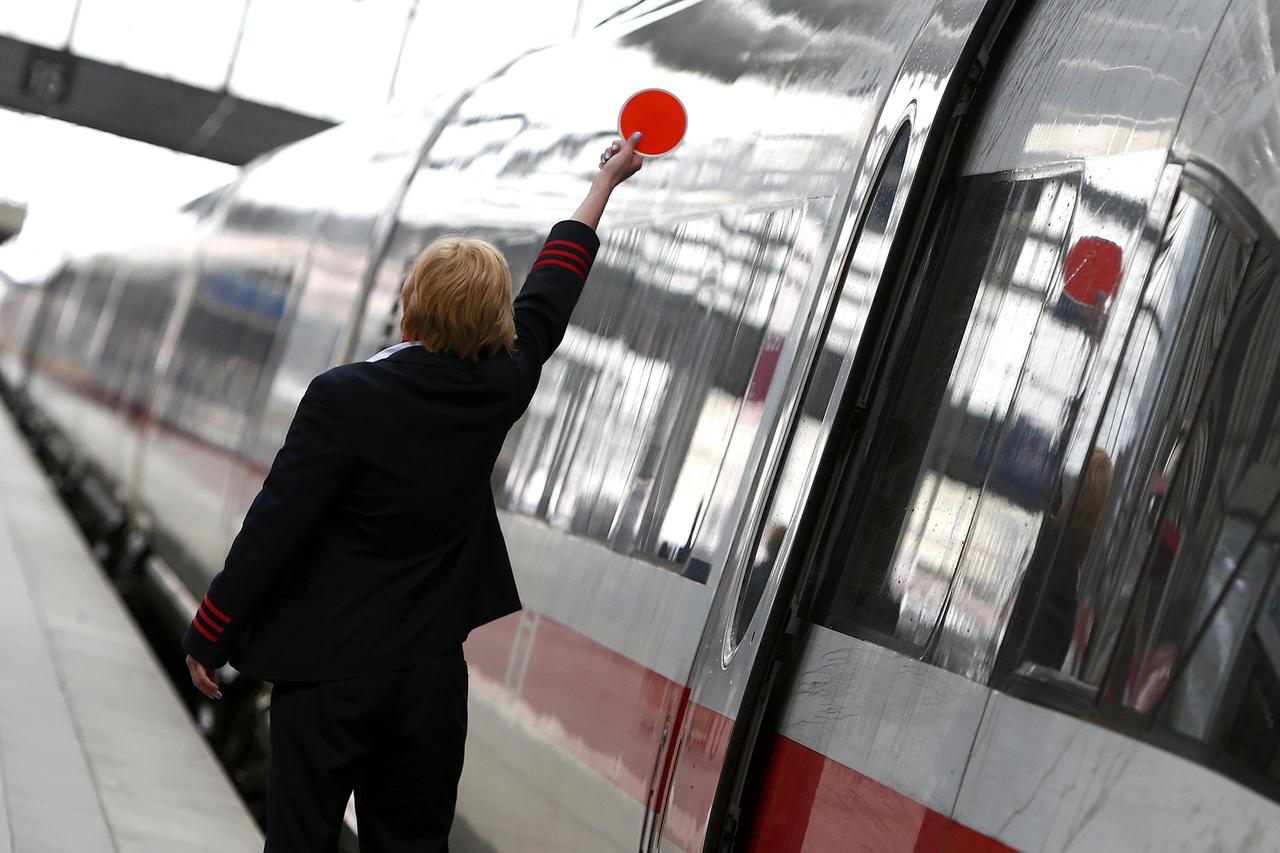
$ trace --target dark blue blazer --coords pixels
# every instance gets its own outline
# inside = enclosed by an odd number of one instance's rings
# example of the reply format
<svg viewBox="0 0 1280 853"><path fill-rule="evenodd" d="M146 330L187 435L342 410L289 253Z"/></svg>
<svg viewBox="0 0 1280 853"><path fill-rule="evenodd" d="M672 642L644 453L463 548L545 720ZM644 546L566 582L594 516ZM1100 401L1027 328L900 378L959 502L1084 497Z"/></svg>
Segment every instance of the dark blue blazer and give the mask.
<svg viewBox="0 0 1280 853"><path fill-rule="evenodd" d="M518 610L521 605L493 500L490 477L506 433L528 406L543 364L561 341L600 243L593 229L568 219L555 225L515 301L516 348L472 363L409 344L391 347L366 361L337 366L314 378L301 400L284 443L183 640L183 648L196 660L214 668L228 662L245 674L272 681L318 681L381 673L412 665L460 645L472 628Z"/></svg>

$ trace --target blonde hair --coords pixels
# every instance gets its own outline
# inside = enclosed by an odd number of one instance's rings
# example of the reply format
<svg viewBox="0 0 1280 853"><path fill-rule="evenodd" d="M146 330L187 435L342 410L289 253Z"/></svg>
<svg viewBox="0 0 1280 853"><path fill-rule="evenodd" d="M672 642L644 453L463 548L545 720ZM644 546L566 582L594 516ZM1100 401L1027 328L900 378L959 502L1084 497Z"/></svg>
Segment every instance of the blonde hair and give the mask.
<svg viewBox="0 0 1280 853"><path fill-rule="evenodd" d="M434 240L417 258L403 288L401 329L406 338L421 341L427 349L471 361L490 355L502 348L512 349L516 336L513 314L511 272L504 256L494 245L484 240L447 234Z"/></svg>

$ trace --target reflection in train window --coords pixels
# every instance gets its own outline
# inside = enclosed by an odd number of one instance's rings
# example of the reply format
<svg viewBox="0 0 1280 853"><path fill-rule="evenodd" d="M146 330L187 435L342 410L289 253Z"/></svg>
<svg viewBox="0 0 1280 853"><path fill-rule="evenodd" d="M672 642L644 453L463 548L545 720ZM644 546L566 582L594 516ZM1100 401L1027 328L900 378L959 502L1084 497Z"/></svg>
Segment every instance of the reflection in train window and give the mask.
<svg viewBox="0 0 1280 853"><path fill-rule="evenodd" d="M1036 665L1060 671L1082 687L1098 684L1106 672L1138 572L1150 548L1153 559L1161 559L1168 544L1155 523L1176 463L1224 328L1212 319L1227 315L1239 286L1250 246L1191 193L1183 192L1177 199L1088 454L1078 471L1066 473L1052 521L1038 540L1021 591L1022 600L1011 625L1010 638L1028 634L1024 650L1005 649L1003 654L1023 660L1023 670Z"/></svg>
<svg viewBox="0 0 1280 853"><path fill-rule="evenodd" d="M224 448L236 447L241 437L261 371L283 318L291 279L290 272L248 268L238 260L220 259L207 262L200 272L191 304L184 318L181 343L176 347L166 373L166 394L158 399L157 412L167 422Z"/></svg>
<svg viewBox="0 0 1280 853"><path fill-rule="evenodd" d="M1217 764L1276 796L1280 791L1280 692L1277 688L1275 575L1280 562L1280 385L1275 368L1280 361L1280 283L1270 254L1257 246L1232 291L1234 308L1205 318L1219 330L1220 346L1206 358L1194 396L1200 398L1167 463L1157 470L1158 495L1150 512L1150 540L1106 682L1107 700L1154 719L1161 726L1214 748Z"/></svg>
<svg viewBox="0 0 1280 853"><path fill-rule="evenodd" d="M76 365L75 376L82 377L92 371L92 365L89 358L92 343L103 333L103 329L110 319L111 296L117 277L118 267L114 259L94 258L84 265L66 293L58 315L50 315L51 333L45 340L44 350L55 364L61 364L64 372L67 365Z"/></svg>
<svg viewBox="0 0 1280 853"><path fill-rule="evenodd" d="M176 265L140 260L119 277L121 290L112 323L95 359L100 365L101 385L117 394L127 405L138 406L147 403L157 353L174 301L175 288L173 284L181 274Z"/></svg>
<svg viewBox="0 0 1280 853"><path fill-rule="evenodd" d="M700 528L717 529L730 508L725 502L734 492L714 485L744 475L795 305L775 313L800 215L796 208L749 214L736 224L719 217L611 234L559 350L544 369L539 388L526 414L510 434L495 470L495 491L502 507L543 519L560 529L607 543L611 549L677 568L686 562ZM514 268L519 253L506 250Z"/></svg>
<svg viewBox="0 0 1280 853"><path fill-rule="evenodd" d="M329 205L336 202L353 214L371 206L380 211L385 199L385 179L360 168L359 155L377 139L380 153L390 154L389 170L402 168L395 159L413 155L421 132L416 123L391 115L334 127L251 165L225 203L222 222L205 243L189 310L183 317L156 410L161 418L219 447L241 450L260 465L267 466L284 432L274 418L261 438L251 435L242 449L246 427L259 417L285 347L298 295L296 286L308 268L313 238ZM283 416L276 410L267 414L289 420L307 379L297 378ZM316 175L332 173L337 162L344 180L316 180ZM312 375L326 365L314 360L300 372ZM335 308L341 313L350 307L350 299Z"/></svg>
<svg viewBox="0 0 1280 853"><path fill-rule="evenodd" d="M991 556L966 550L973 525L997 509L1010 527L1032 524L1050 501L1053 437L1032 411L1007 424L1015 399L1028 392L1024 375L1038 376L1026 366L1052 360L1055 351L1085 347L1089 334L1062 305L1065 244L1079 192L1078 171L1020 181L991 175L958 180L937 226L921 279L911 287L919 302L891 343L890 374L877 383L883 396L874 403L869 444L855 457L863 462L854 482L846 482L826 551L824 579L814 602L814 620L838 631L867 636L904 651L922 653L937 626L961 560L984 560Z"/></svg>
<svg viewBox="0 0 1280 853"><path fill-rule="evenodd" d="M885 257L892 213L895 207L910 140L910 125L904 123L889 148L872 194L866 218L856 239L849 267L818 364L818 385L834 382L834 375L855 331L865 325L865 302L860 297L873 290L880 276ZM787 454L787 460L769 502L769 515L759 531L755 552L742 573L732 624L730 642L735 647L739 644L761 601L767 584L783 554L787 531L795 516L802 493L802 481L809 466L820 419L802 411ZM831 394L818 392L819 398L828 399Z"/></svg>
<svg viewBox="0 0 1280 853"><path fill-rule="evenodd" d="M1214 735L1230 693L1230 668L1238 659L1250 624L1260 606L1276 565L1274 518L1280 491L1280 385L1274 373L1280 354L1280 294L1275 267L1266 251L1255 248L1245 273L1224 289L1234 294L1234 308L1204 318L1217 328L1221 344L1202 361L1197 384L1186 390L1198 401L1166 462L1155 471L1156 495L1149 514L1149 540L1111 670L1112 693L1125 706L1142 713L1161 713L1177 731L1202 739Z"/></svg>
<svg viewBox="0 0 1280 853"><path fill-rule="evenodd" d="M33 359L41 363L40 370L33 374L33 378L40 372L52 372L56 375L58 370L52 361L62 349L62 336L58 332L60 325L70 322L63 319L69 316L75 301L81 294L89 269L86 264L69 262L56 272L47 285L49 291L43 302L37 321L38 327L32 337L31 352Z"/></svg>
<svg viewBox="0 0 1280 853"><path fill-rule="evenodd" d="M1189 180L1175 203L1086 460L1061 488L1066 496L1036 548L1022 593L1035 603L1011 627L1011 637L1027 636L1019 648L1022 675L1089 697L1107 718L1141 720L1141 730L1162 729L1170 742L1275 796L1280 792L1280 633L1280 416L1280 284L1272 255L1236 213L1219 212L1210 192Z"/></svg>

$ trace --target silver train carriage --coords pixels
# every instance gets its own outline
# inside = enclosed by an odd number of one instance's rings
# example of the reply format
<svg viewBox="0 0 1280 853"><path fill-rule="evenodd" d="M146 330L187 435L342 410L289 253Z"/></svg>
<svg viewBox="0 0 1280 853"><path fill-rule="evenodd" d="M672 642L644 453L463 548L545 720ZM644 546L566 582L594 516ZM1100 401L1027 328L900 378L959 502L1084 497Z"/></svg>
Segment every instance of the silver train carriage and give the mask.
<svg viewBox="0 0 1280 853"><path fill-rule="evenodd" d="M260 160L214 200L133 248L69 264L8 330L8 377L96 485L95 498L149 536L147 574L181 605L215 573L311 376L395 340L397 290L414 253L440 232L466 231L496 241L520 278L548 225L571 209L613 131L616 105L638 84L678 92L692 116L687 140L618 193L601 229L604 247L565 340L492 478L526 609L471 635L472 725L458 820L481 850L1276 850L1280 840L1280 441L1280 231L1280 3L1269 0L656 0L635 5L581 38L524 56L475 87L407 113L342 126Z"/></svg>

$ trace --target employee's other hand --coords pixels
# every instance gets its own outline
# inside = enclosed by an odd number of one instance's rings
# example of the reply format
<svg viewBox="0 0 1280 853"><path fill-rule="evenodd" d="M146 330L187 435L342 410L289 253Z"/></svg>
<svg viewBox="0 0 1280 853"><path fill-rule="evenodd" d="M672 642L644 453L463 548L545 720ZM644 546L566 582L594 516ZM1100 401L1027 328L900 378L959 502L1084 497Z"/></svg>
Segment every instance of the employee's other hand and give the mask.
<svg viewBox="0 0 1280 853"><path fill-rule="evenodd" d="M215 680L215 671L195 660L188 654L186 661L194 686L209 698L222 699L222 694Z"/></svg>
<svg viewBox="0 0 1280 853"><path fill-rule="evenodd" d="M634 150L642 134L638 131L625 141L616 139L612 143L603 153L600 160L600 171L596 179L606 182L610 187L615 187L625 181L641 169L644 157Z"/></svg>

